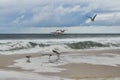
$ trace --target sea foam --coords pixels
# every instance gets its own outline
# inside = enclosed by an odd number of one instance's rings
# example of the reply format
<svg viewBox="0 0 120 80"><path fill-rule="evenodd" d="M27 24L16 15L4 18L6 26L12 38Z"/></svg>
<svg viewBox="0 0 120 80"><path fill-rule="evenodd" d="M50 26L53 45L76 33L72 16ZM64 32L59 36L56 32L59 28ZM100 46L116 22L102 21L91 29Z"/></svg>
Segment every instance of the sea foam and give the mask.
<svg viewBox="0 0 120 80"><path fill-rule="evenodd" d="M49 62L49 56L44 56L33 58L31 58L31 63L26 63L26 58L21 59L14 61L17 62L13 65L9 66L10 67L20 67L26 70L33 70L35 72L60 72L67 69L63 68L58 68L57 66L65 65L67 64L74 63L78 64L85 63L95 65L101 65L108 66L112 66L116 67L120 65L120 55L118 54L104 53L105 54L94 55L78 54L64 54L60 56L60 60L58 61L56 61L57 56L53 55L51 58L53 62L51 62L53 63Z"/></svg>

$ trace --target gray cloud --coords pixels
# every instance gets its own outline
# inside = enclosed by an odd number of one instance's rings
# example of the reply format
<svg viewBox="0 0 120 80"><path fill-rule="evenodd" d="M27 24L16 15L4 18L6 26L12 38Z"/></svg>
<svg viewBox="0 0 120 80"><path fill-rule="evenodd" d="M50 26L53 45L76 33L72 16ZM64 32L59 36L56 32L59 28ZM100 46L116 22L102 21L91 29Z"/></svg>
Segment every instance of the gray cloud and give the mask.
<svg viewBox="0 0 120 80"><path fill-rule="evenodd" d="M24 28L31 27L60 27L65 26L69 27L74 26L97 26L120 26L119 19L120 21L120 2L119 0L113 1L115 0L103 0L105 1L99 0L68 0L45 0L47 1L41 0L0 0L0 27L8 27L8 29L12 27L26 27ZM98 16L96 18L96 22L94 23L89 22L87 17L85 16L93 16L94 14L98 14Z"/></svg>

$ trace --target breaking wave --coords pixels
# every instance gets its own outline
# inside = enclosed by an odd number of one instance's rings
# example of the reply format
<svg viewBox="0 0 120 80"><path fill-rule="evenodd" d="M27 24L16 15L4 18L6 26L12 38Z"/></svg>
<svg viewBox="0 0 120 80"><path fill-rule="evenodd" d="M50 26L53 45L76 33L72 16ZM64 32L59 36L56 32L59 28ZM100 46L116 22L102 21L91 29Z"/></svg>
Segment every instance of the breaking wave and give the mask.
<svg viewBox="0 0 120 80"><path fill-rule="evenodd" d="M86 49L93 48L106 47L120 47L120 43L118 44L119 43L114 44L116 43L103 43L90 41L82 41L84 42L80 42L68 44L67 45L73 49Z"/></svg>
<svg viewBox="0 0 120 80"><path fill-rule="evenodd" d="M103 38L99 39L63 39L59 40L57 39L41 40L42 39L38 40L0 40L0 54L10 54L23 53L44 52L49 52L53 50L54 49L62 51L74 50L85 49L89 49L104 48L120 48L120 38L116 39L112 38L110 39L106 39Z"/></svg>

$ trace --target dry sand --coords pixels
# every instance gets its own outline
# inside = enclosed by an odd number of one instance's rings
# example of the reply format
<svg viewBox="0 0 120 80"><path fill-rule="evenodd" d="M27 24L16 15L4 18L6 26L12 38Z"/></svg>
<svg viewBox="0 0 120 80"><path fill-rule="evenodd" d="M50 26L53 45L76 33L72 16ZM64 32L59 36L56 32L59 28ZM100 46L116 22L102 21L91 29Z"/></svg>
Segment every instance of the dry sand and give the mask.
<svg viewBox="0 0 120 80"><path fill-rule="evenodd" d="M111 66L94 65L89 64L69 64L61 66L58 67L66 68L67 70L57 73L40 73L38 74L53 76L66 77L71 78L78 77L82 78L83 77L120 77L120 66L115 67ZM10 67L7 66L14 64L14 60L18 59L25 58L26 55L31 55L32 57L36 57L41 56L41 53L34 53L29 54L25 54L9 55L0 55L0 69L5 70L20 71L26 71L20 68ZM107 49L105 50L86 50L82 51L70 52L63 52L63 54L76 53L80 54L82 53L90 55L95 55L103 53L109 53L120 54L120 49ZM31 72L30 70L27 72Z"/></svg>

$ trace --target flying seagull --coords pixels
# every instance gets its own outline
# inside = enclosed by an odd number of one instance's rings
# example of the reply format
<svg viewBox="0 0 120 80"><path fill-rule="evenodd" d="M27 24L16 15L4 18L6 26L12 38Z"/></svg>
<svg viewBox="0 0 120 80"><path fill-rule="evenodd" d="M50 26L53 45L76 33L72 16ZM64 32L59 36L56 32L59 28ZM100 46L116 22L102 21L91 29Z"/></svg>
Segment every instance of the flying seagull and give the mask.
<svg viewBox="0 0 120 80"><path fill-rule="evenodd" d="M63 30L59 29L61 30L57 30L54 32L50 32L53 34L57 35L64 34L66 30Z"/></svg>
<svg viewBox="0 0 120 80"><path fill-rule="evenodd" d="M60 29L61 33L63 33L67 30L61 30Z"/></svg>
<svg viewBox="0 0 120 80"><path fill-rule="evenodd" d="M93 17L88 17L90 18L92 22L94 22L97 15L98 14L94 15Z"/></svg>

